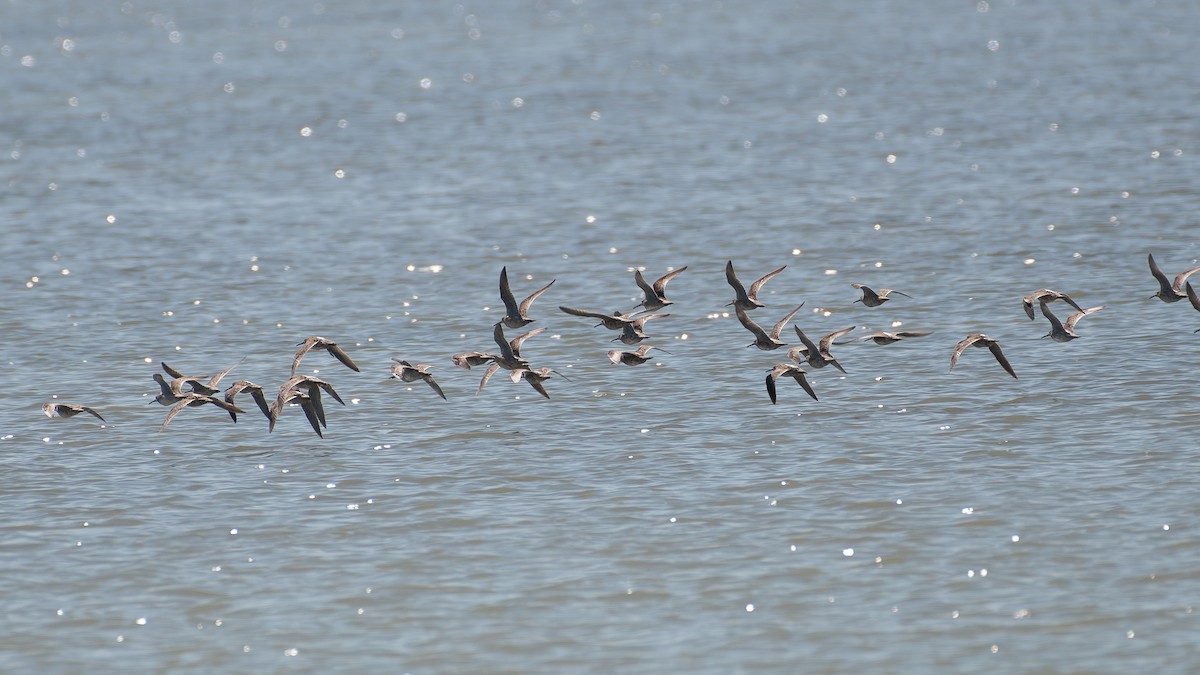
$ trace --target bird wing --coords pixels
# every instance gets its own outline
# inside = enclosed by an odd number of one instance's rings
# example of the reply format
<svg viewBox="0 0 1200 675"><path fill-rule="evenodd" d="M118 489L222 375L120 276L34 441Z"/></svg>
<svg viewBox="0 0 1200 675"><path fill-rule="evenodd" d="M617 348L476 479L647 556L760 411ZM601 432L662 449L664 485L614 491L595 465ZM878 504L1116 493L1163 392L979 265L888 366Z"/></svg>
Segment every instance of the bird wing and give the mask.
<svg viewBox="0 0 1200 675"><path fill-rule="evenodd" d="M747 315L740 305L735 305L735 312L740 323L748 330L755 335L758 340L766 341L770 341L770 339L762 328L750 318Z"/></svg>
<svg viewBox="0 0 1200 675"><path fill-rule="evenodd" d="M952 354L948 371L949 373L953 368L964 351L970 346L980 339L983 336L979 334L971 334L959 342L956 346Z"/></svg>
<svg viewBox="0 0 1200 675"><path fill-rule="evenodd" d="M507 316L515 318L520 317L520 308L517 303L511 289L507 274L506 267L502 267L499 279L499 291L501 299L506 308Z"/></svg>
<svg viewBox="0 0 1200 675"><path fill-rule="evenodd" d="M92 415L103 422L105 422L104 418L95 410L87 406L78 406L79 410L88 413Z"/></svg>
<svg viewBox="0 0 1200 675"><path fill-rule="evenodd" d="M814 400L819 400L810 383L808 382L805 371L795 367L789 374Z"/></svg>
<svg viewBox="0 0 1200 675"><path fill-rule="evenodd" d="M618 320L621 318L598 312L577 309L564 306L559 306L560 310L566 313L577 316L597 319L603 321Z"/></svg>
<svg viewBox="0 0 1200 675"><path fill-rule="evenodd" d="M314 337L310 337L301 343L294 356L291 366L291 375L295 375L297 369L302 359L314 346L318 344L318 338Z"/></svg>
<svg viewBox="0 0 1200 675"><path fill-rule="evenodd" d="M1175 277L1171 288L1177 292L1177 293L1182 290L1183 285L1191 275L1200 270L1200 266L1196 266L1186 271L1181 273Z"/></svg>
<svg viewBox="0 0 1200 675"><path fill-rule="evenodd" d="M1086 316L1105 308L1105 306L1099 306L1079 311L1069 316L1064 325L1067 331L1073 331L1074 327L1079 320Z"/></svg>
<svg viewBox="0 0 1200 675"><path fill-rule="evenodd" d="M519 310L519 317L527 318L527 313L530 306L539 296L545 292L554 284L556 280L550 280L552 281L526 298L520 303Z"/></svg>
<svg viewBox="0 0 1200 675"><path fill-rule="evenodd" d="M478 395L490 379L497 371L500 367L497 363L492 362L485 371L482 377L476 393Z"/></svg>
<svg viewBox="0 0 1200 675"><path fill-rule="evenodd" d="M773 342L779 339L782 330L792 319L804 305L804 301L802 303L789 313L774 326L769 336Z"/></svg>
<svg viewBox="0 0 1200 675"><path fill-rule="evenodd" d="M775 380L777 376L776 373L779 367L777 367L771 371L769 371L766 377L765 384L767 392L772 404L776 404L777 398L777 394Z"/></svg>
<svg viewBox="0 0 1200 675"><path fill-rule="evenodd" d="M1200 311L1200 299L1191 285L1190 282L1185 282L1186 293L1189 301L1195 310Z"/></svg>
<svg viewBox="0 0 1200 675"><path fill-rule="evenodd" d="M180 399L176 404L172 406L160 428L160 432L165 431L165 430L173 418L185 407L186 407L193 402L194 398L190 396Z"/></svg>
<svg viewBox="0 0 1200 675"><path fill-rule="evenodd" d="M506 361L510 361L515 358L514 351L509 342L504 335L502 322L498 322L494 325L493 336L494 340L501 350L501 358Z"/></svg>
<svg viewBox="0 0 1200 675"><path fill-rule="evenodd" d="M446 396L441 388L431 375L426 374L421 378L444 400L446 400Z"/></svg>
<svg viewBox="0 0 1200 675"><path fill-rule="evenodd" d="M340 346L333 342L329 342L324 345L329 354L335 358L345 366L356 372L361 372L359 368L345 351Z"/></svg>
<svg viewBox="0 0 1200 675"><path fill-rule="evenodd" d="M828 350L833 341L853 331L856 326L850 326L850 327L828 334L821 339L819 345L819 351L824 354L828 354Z"/></svg>
<svg viewBox="0 0 1200 675"><path fill-rule="evenodd" d="M988 348L999 363L1013 378L1018 378L1013 368L1003 353L998 342L992 341L988 344Z"/></svg>
<svg viewBox="0 0 1200 675"><path fill-rule="evenodd" d="M319 414L316 406L310 398L305 397L301 397L300 405L305 415L311 426L318 436L323 438L323 434L321 427L324 423L323 417Z"/></svg>
<svg viewBox="0 0 1200 675"><path fill-rule="evenodd" d="M653 290L658 297L663 297L665 290L665 285L688 268L684 266L659 277L653 284Z"/></svg>
<svg viewBox="0 0 1200 675"><path fill-rule="evenodd" d="M819 349L817 345L810 340L799 327L794 325L793 327L798 337L804 345L806 355L819 353Z"/></svg>
<svg viewBox="0 0 1200 675"><path fill-rule="evenodd" d="M160 362L163 371L173 378L177 378L184 377L183 374L169 366L164 362Z"/></svg>
<svg viewBox="0 0 1200 675"><path fill-rule="evenodd" d="M760 288L768 281L779 274L786 269L787 265L783 266L770 272L753 283L748 292L748 296L753 299L756 299Z"/></svg>
<svg viewBox="0 0 1200 675"><path fill-rule="evenodd" d="M546 327L540 327L518 336L510 341L509 345L513 358L520 358L520 349L524 342L530 338L540 334L546 330Z"/></svg>
<svg viewBox="0 0 1200 675"><path fill-rule="evenodd" d="M1152 253L1148 253L1148 262L1151 273L1160 284L1160 289L1162 294L1169 296L1174 292L1171 283L1158 265L1153 257Z"/></svg>
<svg viewBox="0 0 1200 675"><path fill-rule="evenodd" d="M731 261L728 260L725 271L727 283L732 287L736 295L735 303L741 304L742 303L749 304L749 300L745 288L736 275Z"/></svg>
<svg viewBox="0 0 1200 675"><path fill-rule="evenodd" d="M635 269L634 274L635 278L635 282L643 292L645 298L643 304L648 304L657 300L659 296L659 292L646 281L640 270Z"/></svg>
<svg viewBox="0 0 1200 675"><path fill-rule="evenodd" d="M1049 309L1046 302L1039 302L1040 310L1044 317L1048 319L1051 325L1052 332L1058 332L1064 329L1063 325L1059 319ZM1069 319L1068 320L1073 326L1074 322Z"/></svg>

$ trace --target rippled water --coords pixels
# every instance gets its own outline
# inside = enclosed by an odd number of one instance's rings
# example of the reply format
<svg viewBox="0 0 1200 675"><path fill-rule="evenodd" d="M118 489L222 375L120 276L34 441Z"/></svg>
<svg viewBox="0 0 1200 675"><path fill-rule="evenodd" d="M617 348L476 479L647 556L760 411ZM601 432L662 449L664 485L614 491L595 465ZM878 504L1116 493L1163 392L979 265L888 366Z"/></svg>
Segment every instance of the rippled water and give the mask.
<svg viewBox="0 0 1200 675"><path fill-rule="evenodd" d="M7 3L0 10L2 228L0 338L5 405L0 408L0 568L5 569L0 664L5 671L771 672L1186 671L1194 652L1200 584L1196 364L1200 313L1154 300L1147 251L1172 275L1197 263L1197 14L1190 2L996 3L547 2L461 3L131 2ZM303 361L344 395L320 440L292 408L270 435L254 408L235 426L219 410L186 410L160 435L165 409L149 405L160 360L190 373L211 373L246 358L230 376L274 387L285 378L296 343L313 333L339 340L363 369L355 374L316 351ZM764 325L804 300L796 323L815 336L848 326L934 331L901 344L834 347L848 373L811 372L819 403L785 380L772 407L762 377L784 354L743 348L750 336L728 313L723 264L732 258L745 281L788 264L762 291ZM453 368L449 355L490 346L502 265L521 296L556 278L531 313L549 331L525 344L524 355L567 376L549 380L550 401L499 376L475 397L479 372ZM646 327L668 353L637 369L609 365L610 334L555 308L627 309L637 301L632 268L653 277L688 264L668 288L671 315ZM1020 296L1046 286L1107 309L1080 322L1081 340L1057 345L1020 311ZM1021 379L1010 379L984 350L970 350L948 375L952 346L973 330L999 338ZM392 356L431 364L449 399L387 377ZM38 407L51 398L97 407L110 423L44 418ZM912 294L871 310L855 303L854 281Z"/></svg>

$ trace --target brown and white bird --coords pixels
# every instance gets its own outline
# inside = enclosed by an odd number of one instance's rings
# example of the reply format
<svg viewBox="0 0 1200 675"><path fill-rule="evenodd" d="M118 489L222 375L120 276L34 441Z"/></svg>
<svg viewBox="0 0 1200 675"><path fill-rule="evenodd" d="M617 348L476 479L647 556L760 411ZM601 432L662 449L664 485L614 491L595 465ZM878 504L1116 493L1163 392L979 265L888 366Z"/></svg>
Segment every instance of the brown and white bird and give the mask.
<svg viewBox="0 0 1200 675"><path fill-rule="evenodd" d="M776 365L769 371L765 381L766 390L773 405L777 401L776 380L782 377L791 377L815 400L819 399L806 377L806 372L796 364L782 363Z"/></svg>
<svg viewBox="0 0 1200 675"><path fill-rule="evenodd" d="M315 418L323 428L327 426L321 394L322 390L344 406L345 404L330 383L314 376L302 375L294 375L281 385L276 399L270 410L269 433L273 430L284 407L293 400L298 400L311 424ZM318 435L324 435L318 430Z"/></svg>
<svg viewBox="0 0 1200 675"><path fill-rule="evenodd" d="M173 378L169 385L171 393L177 397L186 391L206 395L214 395L220 391L217 387L218 383L231 371L245 359L243 358L236 363L212 376L207 378L186 376L164 362L159 362L163 370ZM154 378L165 390L165 385L162 376L156 374Z"/></svg>
<svg viewBox="0 0 1200 675"><path fill-rule="evenodd" d="M510 371L510 375L513 382L519 381L525 372L531 369L529 363L521 357L520 352L523 343L529 339L545 331L545 327L534 329L516 337L511 340L507 340L503 331L503 322L497 322L493 328L493 337L494 341L500 349L500 353L492 356L492 360L481 379L475 395L480 393L492 376L501 368Z"/></svg>
<svg viewBox="0 0 1200 675"><path fill-rule="evenodd" d="M948 372L952 370L962 353L969 347L988 348L997 361L1012 378L1018 378L1013 368L1003 353L997 341L982 333L972 333L958 343L953 351Z"/></svg>
<svg viewBox="0 0 1200 675"><path fill-rule="evenodd" d="M1101 310L1106 306L1101 306L1085 309L1070 315L1065 322L1061 322L1049 309L1046 303L1042 301L1040 305L1041 313L1050 321L1050 331L1042 338L1049 337L1056 342L1067 342L1082 337L1074 332L1075 325L1081 318Z"/></svg>
<svg viewBox="0 0 1200 675"><path fill-rule="evenodd" d="M451 359L455 366L469 370L474 366L478 366L490 362L494 359L493 355L485 352L473 351L453 355Z"/></svg>
<svg viewBox="0 0 1200 675"><path fill-rule="evenodd" d="M884 288L878 289L877 291L863 284L855 283L851 283L852 287L861 291L863 296L853 302L861 302L868 307L876 307L882 305L890 299L889 295L894 294L912 299L911 296L897 290Z"/></svg>
<svg viewBox="0 0 1200 675"><path fill-rule="evenodd" d="M666 350L650 345L643 344L633 351L611 350L607 352L607 356L611 363L615 365L620 364L631 366L640 365L651 359L648 355L649 350L656 349L668 353Z"/></svg>
<svg viewBox="0 0 1200 675"><path fill-rule="evenodd" d="M506 314L501 320L504 326L510 328L521 328L535 320L528 317L528 309L534 301L554 284L555 280L551 281L543 287L527 297L518 305L511 289L508 278L506 266L501 271L499 283L499 291L501 299L506 309Z"/></svg>
<svg viewBox="0 0 1200 675"><path fill-rule="evenodd" d="M755 346L761 350L773 350L786 345L780 338L781 332L803 306L803 302L773 326L772 330L768 333L750 318L740 306L735 306L735 312L740 323L755 336L755 341L747 346Z"/></svg>
<svg viewBox="0 0 1200 675"><path fill-rule="evenodd" d="M396 363L391 366L391 372L393 377L409 383L420 380L425 382L431 388L444 400L447 398L429 371L431 367L429 364L423 364L413 365L405 360L393 358Z"/></svg>
<svg viewBox="0 0 1200 675"><path fill-rule="evenodd" d="M51 418L55 417L70 418L82 413L87 413L97 418L102 422L106 422L100 414L90 407L76 404L52 402L47 402L42 405L42 412Z"/></svg>
<svg viewBox="0 0 1200 675"><path fill-rule="evenodd" d="M229 412L240 414L245 411L220 399L207 395L192 393L184 393L172 407L168 413L166 418L160 428L160 432L164 431L175 416L186 407L197 407L208 404L221 408Z"/></svg>
<svg viewBox="0 0 1200 675"><path fill-rule="evenodd" d="M792 326L804 346L791 348L788 353L788 357L800 363L807 362L812 368L822 368L828 365L832 365L840 371L846 373L844 369L831 354L829 349L834 340L847 334L854 330L855 325L829 334L820 339L819 343L813 343L798 326Z"/></svg>
<svg viewBox="0 0 1200 675"><path fill-rule="evenodd" d="M871 340L878 345L885 345L894 343L903 339L927 336L930 332L904 331L891 332L885 331L880 331L865 335L858 338L860 340Z"/></svg>
<svg viewBox="0 0 1200 675"><path fill-rule="evenodd" d="M1030 320L1035 320L1034 309L1035 303L1046 303L1056 300L1061 300L1072 306L1078 311L1082 311L1082 308L1066 294L1055 290L1047 289L1040 289L1022 297L1022 302L1024 310Z"/></svg>
<svg viewBox="0 0 1200 675"><path fill-rule="evenodd" d="M250 395L266 418L270 421L271 415L270 409L265 397L262 387L252 382L244 380L240 380L233 383L224 393L224 399L230 406L234 406L234 400L237 394L242 392L246 392ZM237 420L237 414L234 410L226 409L235 423Z"/></svg>
<svg viewBox="0 0 1200 675"><path fill-rule="evenodd" d="M732 261L728 261L725 270L727 283L735 290L735 300L729 304L747 311L766 306L758 300L758 294L762 286L768 281L786 269L786 265L770 272L752 283L748 291L738 278L733 268Z"/></svg>
<svg viewBox="0 0 1200 675"><path fill-rule="evenodd" d="M291 375L295 375L301 361L308 352L315 348L323 349L345 366L356 372L360 372L359 368L350 357L336 342L320 336L310 336L301 343L293 359L291 370Z"/></svg>
<svg viewBox="0 0 1200 675"><path fill-rule="evenodd" d="M1186 293L1183 287L1189 277L1200 270L1200 266L1193 267L1177 275L1173 281L1169 281L1157 264L1152 254L1148 254L1148 263L1152 274L1159 283L1160 289L1154 296L1167 303L1172 303L1186 298Z"/></svg>
<svg viewBox="0 0 1200 675"><path fill-rule="evenodd" d="M683 266L660 277L651 284L647 283L640 270L635 270L635 281L644 294L644 299L639 305L646 311L656 311L674 303L665 298L665 288L666 284L688 268Z"/></svg>

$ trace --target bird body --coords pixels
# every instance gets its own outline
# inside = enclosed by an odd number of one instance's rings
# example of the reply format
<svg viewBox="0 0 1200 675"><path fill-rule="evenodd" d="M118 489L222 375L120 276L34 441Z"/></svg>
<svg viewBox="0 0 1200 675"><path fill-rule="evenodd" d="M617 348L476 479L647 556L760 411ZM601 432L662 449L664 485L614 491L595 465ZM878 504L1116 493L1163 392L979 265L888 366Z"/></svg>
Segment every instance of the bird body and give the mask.
<svg viewBox="0 0 1200 675"><path fill-rule="evenodd" d="M819 400L806 376L806 372L796 364L783 363L775 365L768 373L765 383L768 394L773 405L777 401L776 380L782 377L791 377L815 400Z"/></svg>
<svg viewBox="0 0 1200 675"><path fill-rule="evenodd" d="M42 410L47 417L55 417L70 418L82 413L87 413L97 418L102 422L106 422L102 416L91 407L76 404L52 402L47 402L42 405Z"/></svg>
<svg viewBox="0 0 1200 675"><path fill-rule="evenodd" d="M770 272L752 283L748 291L743 285L736 275L731 261L728 261L725 269L727 282L735 292L735 300L729 304L747 311L766 306L758 300L758 294L762 286L768 281L786 269L786 265Z"/></svg>
<svg viewBox="0 0 1200 675"><path fill-rule="evenodd" d="M442 390L429 371L431 366L427 364L419 364L415 366L408 361L394 358L396 364L391 366L391 370L393 377L409 383L419 381L423 381L427 384L445 401L446 397Z"/></svg>
<svg viewBox="0 0 1200 675"><path fill-rule="evenodd" d="M911 298L912 297L902 292L891 289L883 288L875 290L863 284L855 283L851 283L852 287L861 291L863 295L854 302L861 302L868 307L876 307L881 305L888 301L892 293L905 297Z"/></svg>
<svg viewBox="0 0 1200 675"><path fill-rule="evenodd" d="M510 328L519 328L535 321L527 316L529 308L534 301L554 284L555 280L551 281L543 287L527 297L521 303L517 303L510 287L506 267L503 267L500 275L499 286L500 297L506 309L506 314L501 320L504 326Z"/></svg>
<svg viewBox="0 0 1200 675"><path fill-rule="evenodd" d="M660 277L651 284L647 283L640 270L635 270L635 281L644 294L644 299L639 305L646 311L655 311L672 304L665 296L665 288L666 284L688 268L683 266Z"/></svg>
<svg viewBox="0 0 1200 675"><path fill-rule="evenodd" d="M1003 353L997 341L982 333L972 333L958 343L953 351L948 372L952 370L962 353L969 347L988 348L997 361L1012 378L1018 378L1013 368Z"/></svg>
<svg viewBox="0 0 1200 675"><path fill-rule="evenodd" d="M750 318L740 306L735 306L735 312L741 324L755 336L755 341L747 346L755 346L762 350L773 350L786 344L779 339L783 328L787 325L803 306L803 302L773 326L769 334Z"/></svg>
<svg viewBox="0 0 1200 675"><path fill-rule="evenodd" d="M359 368L350 357L336 342L320 336L310 336L302 342L294 356L291 368L291 375L295 375L300 362L307 353L315 348L323 349L345 366L356 372L360 372Z"/></svg>

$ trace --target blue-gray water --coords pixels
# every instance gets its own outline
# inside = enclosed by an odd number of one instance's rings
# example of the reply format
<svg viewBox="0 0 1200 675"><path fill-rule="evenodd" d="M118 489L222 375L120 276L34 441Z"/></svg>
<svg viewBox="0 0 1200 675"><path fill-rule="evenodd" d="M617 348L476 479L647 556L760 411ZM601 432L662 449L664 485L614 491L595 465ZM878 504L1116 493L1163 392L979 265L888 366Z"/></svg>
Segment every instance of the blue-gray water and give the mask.
<svg viewBox="0 0 1200 675"><path fill-rule="evenodd" d="M1198 261L1200 14L1191 2L498 2L12 2L0 6L0 386L1 670L9 672L149 671L238 672L1186 672L1194 667L1200 582L1198 327L1189 303L1161 304L1144 258L1151 251L1171 276ZM229 377L278 387L297 343L313 333L340 341L363 369L355 374L317 351L303 361L342 393L322 441L292 407L271 434L253 406L236 426L216 408L187 409L158 434L166 409L149 404L159 360L196 375L245 359ZM905 343L834 347L847 372L812 371L817 403L785 379L772 407L762 377L784 354L744 348L751 337L728 312L723 266L731 258L746 282L783 264L754 318L768 325L805 300L795 323L817 336L847 326L934 331ZM557 278L531 311L546 333L525 343L524 356L569 376L548 381L551 401L499 375L476 397L479 372L454 368L451 353L490 348L502 265L521 296ZM671 315L646 326L664 353L637 369L609 365L610 334L556 308L629 309L637 300L632 268L653 277L688 264L668 288ZM1057 345L1020 311L1020 296L1045 286L1106 309L1079 322L1080 340ZM1008 378L986 351L973 349L947 374L953 344L973 330L999 339L1021 379ZM431 364L449 399L387 377L392 356ZM94 406L109 420L45 418L38 407L51 398ZM911 294L872 310L855 303L854 281Z"/></svg>

